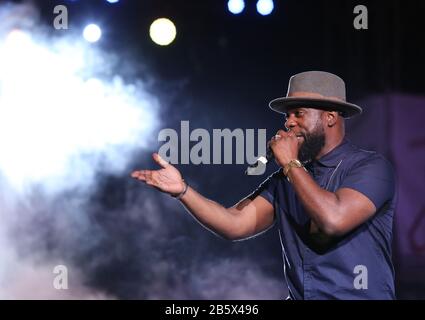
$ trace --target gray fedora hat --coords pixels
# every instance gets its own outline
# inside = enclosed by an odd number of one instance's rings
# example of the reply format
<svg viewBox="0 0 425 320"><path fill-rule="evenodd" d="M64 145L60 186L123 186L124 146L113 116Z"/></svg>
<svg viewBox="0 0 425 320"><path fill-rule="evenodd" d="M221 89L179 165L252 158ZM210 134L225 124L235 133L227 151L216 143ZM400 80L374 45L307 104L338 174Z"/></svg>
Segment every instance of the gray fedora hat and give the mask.
<svg viewBox="0 0 425 320"><path fill-rule="evenodd" d="M273 100L269 103L269 107L273 110L280 113L286 113L288 109L299 107L307 107L340 112L344 118L349 118L362 113L362 108L354 104L346 102L346 91L344 81L339 77L331 73L320 71L307 71L295 75L290 78L288 89L286 97L281 97Z"/></svg>

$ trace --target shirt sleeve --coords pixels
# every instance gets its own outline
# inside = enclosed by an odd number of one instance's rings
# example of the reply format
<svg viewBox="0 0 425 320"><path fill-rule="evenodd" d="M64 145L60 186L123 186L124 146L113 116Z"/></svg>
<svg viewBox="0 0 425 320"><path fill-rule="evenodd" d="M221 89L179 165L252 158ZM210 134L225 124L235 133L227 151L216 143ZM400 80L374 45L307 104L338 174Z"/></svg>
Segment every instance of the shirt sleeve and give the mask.
<svg viewBox="0 0 425 320"><path fill-rule="evenodd" d="M260 196L264 198L274 206L278 183L279 175L283 174L281 169L279 169L279 170L270 175L266 180L261 183L257 189L248 196L248 198L252 200L258 196Z"/></svg>
<svg viewBox="0 0 425 320"><path fill-rule="evenodd" d="M377 209L381 208L387 201L393 198L395 191L395 179L393 167L385 158L377 154L368 157L368 158L359 162L353 167L351 169L348 174L344 179L340 188L351 188L363 194L371 200Z"/></svg>

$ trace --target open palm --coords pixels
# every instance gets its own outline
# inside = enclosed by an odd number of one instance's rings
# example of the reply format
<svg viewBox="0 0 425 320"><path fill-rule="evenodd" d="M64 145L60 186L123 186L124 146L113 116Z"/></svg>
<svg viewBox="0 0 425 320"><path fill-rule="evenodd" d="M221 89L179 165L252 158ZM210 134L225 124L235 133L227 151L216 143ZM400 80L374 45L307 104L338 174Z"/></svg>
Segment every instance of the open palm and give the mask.
<svg viewBox="0 0 425 320"><path fill-rule="evenodd" d="M147 184L154 187L163 192L171 194L178 194L183 191L185 186L181 175L179 171L172 165L167 162L163 159L156 153L154 153L153 156L154 161L160 165L163 169L155 170L137 170L131 173L132 177L145 182Z"/></svg>

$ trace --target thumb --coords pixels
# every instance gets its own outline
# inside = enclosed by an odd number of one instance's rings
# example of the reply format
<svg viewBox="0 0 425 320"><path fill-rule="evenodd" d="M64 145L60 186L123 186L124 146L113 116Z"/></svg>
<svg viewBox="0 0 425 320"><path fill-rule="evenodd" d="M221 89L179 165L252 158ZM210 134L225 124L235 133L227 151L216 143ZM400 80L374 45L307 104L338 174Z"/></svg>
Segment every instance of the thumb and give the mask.
<svg viewBox="0 0 425 320"><path fill-rule="evenodd" d="M153 156L154 161L158 164L163 168L167 168L169 165L169 163L162 158L158 153L153 153L152 158Z"/></svg>

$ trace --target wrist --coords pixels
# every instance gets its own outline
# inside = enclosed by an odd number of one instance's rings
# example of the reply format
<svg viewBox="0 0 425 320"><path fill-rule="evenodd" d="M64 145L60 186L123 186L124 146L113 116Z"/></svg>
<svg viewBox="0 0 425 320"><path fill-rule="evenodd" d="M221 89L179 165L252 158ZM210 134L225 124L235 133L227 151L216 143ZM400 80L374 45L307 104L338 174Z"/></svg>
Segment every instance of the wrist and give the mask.
<svg viewBox="0 0 425 320"><path fill-rule="evenodd" d="M284 165L283 170L283 174L285 175L289 182L291 182L289 175L292 169L297 168L302 168L305 170L306 170L302 163L297 159L293 159L288 162L288 163Z"/></svg>
<svg viewBox="0 0 425 320"><path fill-rule="evenodd" d="M185 180L183 178L182 181L182 191L179 193L175 194L171 194L172 197L178 200L180 200L186 193L189 187L189 186Z"/></svg>
<svg viewBox="0 0 425 320"><path fill-rule="evenodd" d="M281 164L283 168L284 168L291 163L291 162L296 160L299 161L298 158L298 156L285 156L285 158L280 161Z"/></svg>

